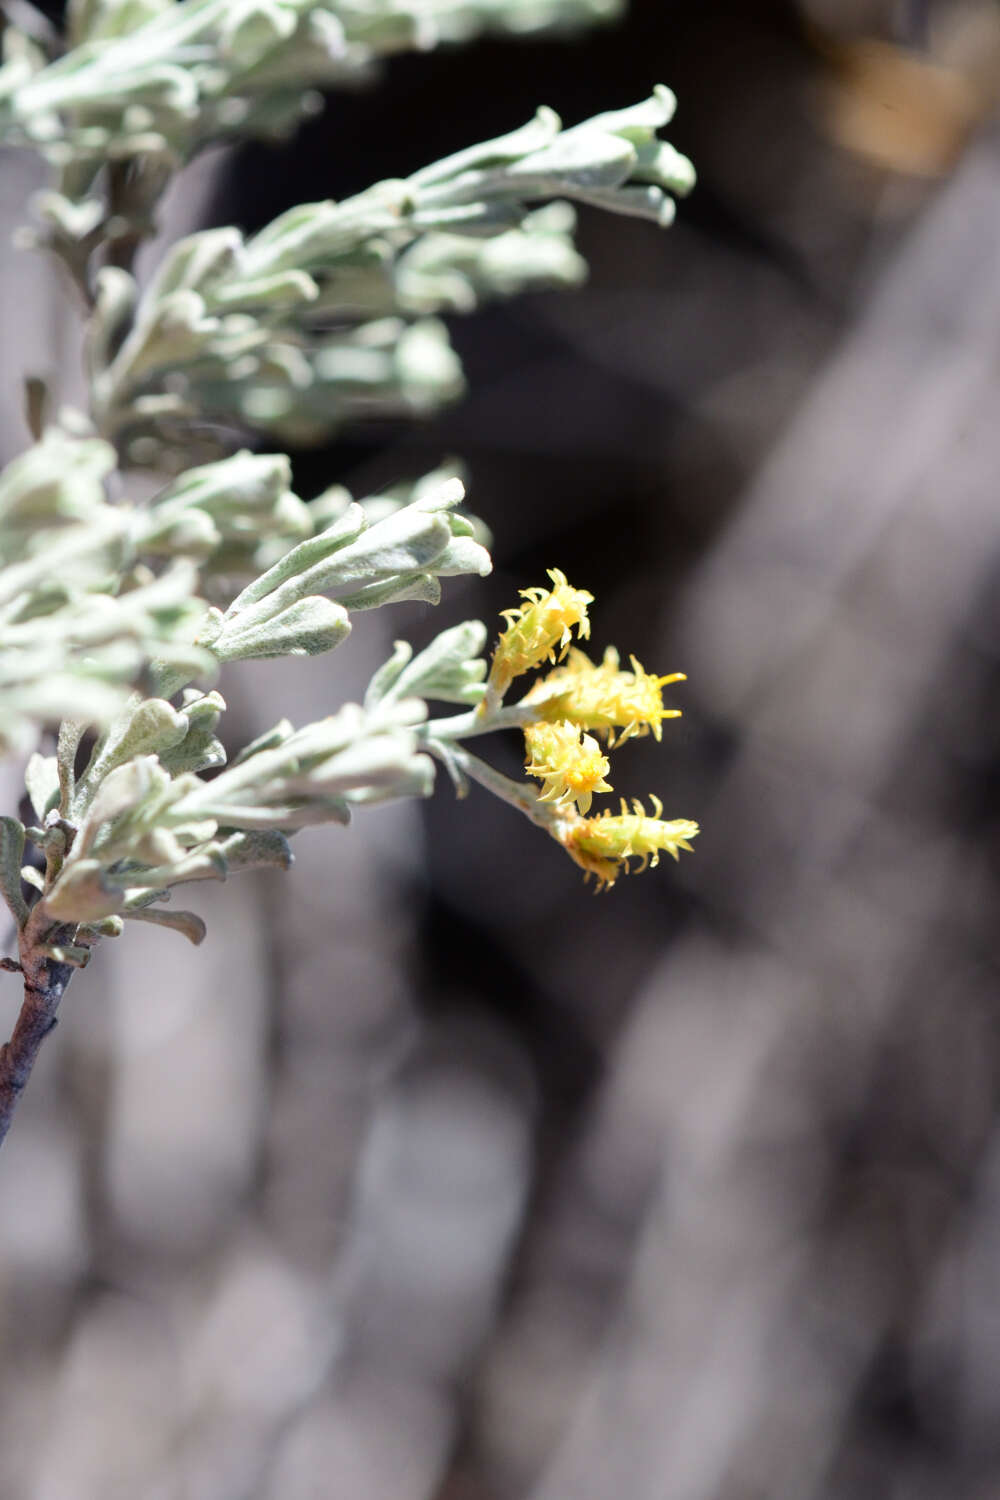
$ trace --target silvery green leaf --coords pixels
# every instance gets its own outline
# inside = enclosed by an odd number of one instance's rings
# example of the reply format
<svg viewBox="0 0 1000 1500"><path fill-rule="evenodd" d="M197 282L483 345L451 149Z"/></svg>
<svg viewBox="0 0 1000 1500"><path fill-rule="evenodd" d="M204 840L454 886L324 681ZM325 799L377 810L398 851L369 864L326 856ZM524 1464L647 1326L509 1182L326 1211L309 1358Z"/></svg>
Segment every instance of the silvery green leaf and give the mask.
<svg viewBox="0 0 1000 1500"><path fill-rule="evenodd" d="M18 710L6 694L0 693L0 755L14 754L21 755L31 752L38 741L38 725L28 713Z"/></svg>
<svg viewBox="0 0 1000 1500"><path fill-rule="evenodd" d="M435 772L433 759L426 755L417 755L412 757L403 773L381 781L372 779L365 785L345 794L348 800L354 805L370 805L386 801L407 798L424 798L430 796L434 788Z"/></svg>
<svg viewBox="0 0 1000 1500"><path fill-rule="evenodd" d="M86 329L86 350L89 367L94 371L101 370L109 364L116 350L132 323L139 295L137 283L127 271L118 267L103 267L95 276L95 304Z"/></svg>
<svg viewBox="0 0 1000 1500"><path fill-rule="evenodd" d="M173 0L70 0L67 9L67 23L71 44L76 45L88 40L108 39L134 31L168 8Z"/></svg>
<svg viewBox="0 0 1000 1500"><path fill-rule="evenodd" d="M194 689L186 689L183 695L181 713L188 723L185 737L172 748L158 752L161 764L171 775L217 768L225 764L226 758L224 747L213 732L226 705L218 691L203 693Z"/></svg>
<svg viewBox="0 0 1000 1500"><path fill-rule="evenodd" d="M121 911L121 893L107 885L101 862L93 858L78 858L66 864L45 898L46 911L58 921L69 923L93 923Z"/></svg>
<svg viewBox="0 0 1000 1500"><path fill-rule="evenodd" d="M104 937L116 938L121 936L124 930L124 923L121 917L117 915L111 915L91 924L87 924L80 935L91 936L95 938Z"/></svg>
<svg viewBox="0 0 1000 1500"><path fill-rule="evenodd" d="M315 280L304 270L291 269L255 278L246 278L229 285L224 284L214 287L209 297L209 306L220 309L231 308L289 309L316 301L319 296L319 289Z"/></svg>
<svg viewBox="0 0 1000 1500"><path fill-rule="evenodd" d="M152 556L179 556L198 561L207 560L222 545L223 537L208 514L194 507L161 513L154 511L145 513L137 525L137 543L144 554Z"/></svg>
<svg viewBox="0 0 1000 1500"><path fill-rule="evenodd" d="M373 525L355 541L300 577L304 585L339 597L349 595L365 584L384 581L393 576L431 569L451 541L451 532L446 519L433 513L411 506Z"/></svg>
<svg viewBox="0 0 1000 1500"><path fill-rule="evenodd" d="M159 805L168 788L169 778L160 768L155 757L147 756L113 769L102 780L90 804L88 815L78 832L73 855L82 856L89 851L105 827L110 825L116 818L146 800L154 797Z"/></svg>
<svg viewBox="0 0 1000 1500"><path fill-rule="evenodd" d="M171 841L169 835L159 835L168 857L162 866L146 864L146 868L117 872L115 879L122 889L134 889L136 885L164 889L180 884L212 880L225 880L228 873L227 862L217 842L211 837L197 848L185 849L181 844ZM214 829L214 823L210 822L205 826Z"/></svg>
<svg viewBox="0 0 1000 1500"><path fill-rule="evenodd" d="M93 952L89 946L80 944L54 943L43 945L43 950L53 962L78 969L84 969L89 963Z"/></svg>
<svg viewBox="0 0 1000 1500"><path fill-rule="evenodd" d="M86 44L71 51L36 75L19 90L14 102L17 116L30 126L32 115L84 107L99 100L102 109L113 110L138 100L182 117L192 115L198 103L198 84L190 71L171 62L143 58L135 37L154 32L163 19L158 17L132 37L111 44ZM96 133L89 139L95 147L98 141Z"/></svg>
<svg viewBox="0 0 1000 1500"><path fill-rule="evenodd" d="M312 604L309 622L303 613L284 614L302 600L331 594L346 609L371 608L394 600L416 598L435 603L439 597L436 573L489 572L490 556L474 536L481 525L454 512L465 491L452 471L441 470L417 483L399 487L399 496L412 495L411 504L402 506L394 493L366 500L362 506L351 502L345 490L333 495L338 517L326 530L294 547L240 593L223 616L215 612L198 639L222 659L245 655L282 654L288 650L328 648L344 634L330 612ZM281 617L280 629L269 624Z"/></svg>
<svg viewBox="0 0 1000 1500"><path fill-rule="evenodd" d="M584 188L616 186L626 180L636 161L636 152L628 141L617 136L582 130L562 134L544 148L506 167L503 173L478 175L470 180L467 191L472 199L499 193L514 196L552 196ZM451 194L457 196L457 183Z"/></svg>
<svg viewBox="0 0 1000 1500"><path fill-rule="evenodd" d="M429 788L433 764L419 752L412 727L372 723L357 705L346 705L339 713L295 731L276 745L245 756L211 782L191 787L171 811L174 818L213 818L224 826L254 830L270 828L288 830L324 821L347 821L347 802L359 798L405 796Z"/></svg>
<svg viewBox="0 0 1000 1500"><path fill-rule="evenodd" d="M226 816L231 823L243 830L254 832L276 831L290 833L306 827L329 823L347 826L350 821L350 810L342 797L314 795L290 798L287 802L270 802L264 805L231 803L226 806Z"/></svg>
<svg viewBox="0 0 1000 1500"><path fill-rule="evenodd" d="M299 206L283 214L250 239L245 246L242 271L244 276L254 278L289 270L312 271L353 252L368 240L400 226L408 201L408 187L400 180L387 180L342 203L327 200Z"/></svg>
<svg viewBox="0 0 1000 1500"><path fill-rule="evenodd" d="M607 190L595 189L577 192L576 196L579 201L624 215L650 220L663 229L673 224L676 212L674 201L655 185L641 186L626 185L618 188Z"/></svg>
<svg viewBox="0 0 1000 1500"><path fill-rule="evenodd" d="M441 601L441 588L436 576L430 573L399 574L386 581L376 581L366 584L353 593L343 596L342 602L349 611L358 611L376 608L394 603L410 601L436 605Z"/></svg>
<svg viewBox="0 0 1000 1500"><path fill-rule="evenodd" d="M291 462L285 454L257 454L243 449L224 460L191 468L154 497L152 505L158 512L177 505L196 506L220 521L227 516L264 515L291 489Z"/></svg>
<svg viewBox="0 0 1000 1500"><path fill-rule="evenodd" d="M64 714L94 724L108 722L120 708L126 696L126 690L80 672L49 670L43 679L21 682L13 686L0 684L0 748L18 752L30 751L36 745L39 725L58 721Z"/></svg>
<svg viewBox="0 0 1000 1500"><path fill-rule="evenodd" d="M353 503L352 495L343 485L335 484L308 502L308 508L313 528L317 533L339 521Z"/></svg>
<svg viewBox="0 0 1000 1500"><path fill-rule="evenodd" d="M322 596L307 596L259 622L250 622L242 629L238 616L231 628L224 628L213 642L212 649L221 662L292 655L317 655L335 648L346 638L351 629L346 608Z"/></svg>
<svg viewBox="0 0 1000 1500"><path fill-rule="evenodd" d="M209 818L194 821L175 815L174 807L201 784L194 775L170 776L160 765L155 755L140 756L112 770L100 783L89 804L64 870L77 861L93 854L109 867L123 858L152 866L175 865L188 857L188 850L214 837L215 825Z"/></svg>
<svg viewBox="0 0 1000 1500"><path fill-rule="evenodd" d="M155 311L148 321L138 323L122 347L109 371L109 380L114 387L126 372L132 382L159 368L180 365L200 355L209 339L222 330L219 318L207 314L205 300L196 292L187 288L169 293L155 303Z"/></svg>
<svg viewBox="0 0 1000 1500"><path fill-rule="evenodd" d="M392 656L372 676L365 694L364 707L366 712L373 712L386 696L390 695L402 672L412 658L412 648L406 641L395 641Z"/></svg>
<svg viewBox="0 0 1000 1500"><path fill-rule="evenodd" d="M532 199L564 195L620 212L638 214L643 203L646 215L666 224L670 215L661 194L656 213L650 212L655 201L648 193L638 198L629 183L648 181L687 192L695 180L691 164L676 151L663 156L654 132L671 117L674 97L664 86L657 86L651 98L629 109L597 117L563 132L556 116L546 117L550 128L546 139L513 156L490 158L487 143L477 161L475 152L465 152L447 162L415 174L408 180L414 195L414 214L423 222L446 207L514 201L525 207ZM457 219L452 224L456 231L462 227Z"/></svg>
<svg viewBox="0 0 1000 1500"><path fill-rule="evenodd" d="M414 795L408 789L414 778L429 791L433 781L433 763L415 751L415 742L410 734L390 732L373 734L359 739L328 761L317 766L304 778L291 775L286 783L301 796L315 792L325 796L347 796L352 800L376 789L390 795Z"/></svg>
<svg viewBox="0 0 1000 1500"><path fill-rule="evenodd" d="M64 717L58 727L56 753L57 772L60 791L60 808L70 809L75 793L75 770L78 753L85 732L88 726L88 721Z"/></svg>
<svg viewBox="0 0 1000 1500"><path fill-rule="evenodd" d="M188 718L165 700L156 698L144 699L135 693L124 711L96 744L90 762L77 785L77 794L85 806L103 779L116 767L141 756L160 755L178 745L185 738L189 725Z"/></svg>
<svg viewBox="0 0 1000 1500"><path fill-rule="evenodd" d="M49 66L25 38L18 58L8 29L8 63L0 75L0 129L14 140L37 140L72 161L94 161L162 149L183 159L208 140L237 133L272 135L287 132L301 116L317 107L310 86L363 76L374 58L409 48L425 49L443 40L459 41L488 30L518 34L590 24L617 12L621 0L394 0L387 4L358 3L354 0L244 0L224 5L206 0L74 0L69 16L70 52Z"/></svg>
<svg viewBox="0 0 1000 1500"><path fill-rule="evenodd" d="M623 136L639 144L649 140L658 129L670 122L676 110L676 96L666 85L659 84L654 86L650 97L624 109L604 112L592 118L587 124L591 127Z"/></svg>
<svg viewBox="0 0 1000 1500"><path fill-rule="evenodd" d="M474 705L482 696L487 663L478 656L486 643L487 631L482 621L470 620L442 632L411 661L402 663L400 671L384 692L394 699L410 696Z"/></svg>
<svg viewBox="0 0 1000 1500"><path fill-rule="evenodd" d="M545 286L575 286L586 277L586 264L573 247L572 238L575 216L569 204L555 202L527 216L521 225L479 242L467 234L425 233L399 256L392 275L398 305L411 312L428 313L441 310L470 311L491 296L507 296Z"/></svg>
<svg viewBox="0 0 1000 1500"><path fill-rule="evenodd" d="M287 840L282 833L274 831L240 831L220 839L219 846L231 873L250 869L272 867L288 870L293 862L293 855Z"/></svg>
<svg viewBox="0 0 1000 1500"><path fill-rule="evenodd" d="M3 66L0 66L0 101L9 98L17 88L46 65L48 58L40 39L30 34L27 25L16 26L9 16L2 38L2 52ZM39 15L39 20L44 26L44 15Z"/></svg>
<svg viewBox="0 0 1000 1500"><path fill-rule="evenodd" d="M442 40L453 42L464 42L484 31L523 37L551 30L572 33L584 27L608 21L621 14L624 0L433 0L430 11Z"/></svg>
<svg viewBox="0 0 1000 1500"><path fill-rule="evenodd" d="M21 892L21 869L25 840L25 827L15 818L3 815L0 819L0 893L20 929L28 920L29 910Z"/></svg>
<svg viewBox="0 0 1000 1500"><path fill-rule="evenodd" d="M453 786L456 798L463 799L469 794L469 780L455 752L454 744L445 739L438 739L432 734L428 734L425 742L445 767Z"/></svg>
<svg viewBox="0 0 1000 1500"><path fill-rule="evenodd" d="M58 762L55 756L43 756L36 752L31 755L26 767L24 778L27 791L37 818L42 822L50 809L58 805L60 796L60 782Z"/></svg>
<svg viewBox="0 0 1000 1500"><path fill-rule="evenodd" d="M545 148L561 131L561 120L554 110L543 105L527 124L494 140L469 147L413 173L408 180L411 187L421 189L459 178L471 171L488 171L496 167L519 161L525 156Z"/></svg>
<svg viewBox="0 0 1000 1500"><path fill-rule="evenodd" d="M283 585L316 567L360 536L368 528L368 518L360 505L351 504L345 512L323 531L289 550L282 559L244 589L227 610L225 618L231 620L247 612L266 598L276 596Z"/></svg>
<svg viewBox="0 0 1000 1500"><path fill-rule="evenodd" d="M197 232L178 241L170 248L147 289L146 298L151 307L173 293L182 290L200 291L223 280L236 270L242 250L242 236L237 229L227 227Z"/></svg>
<svg viewBox="0 0 1000 1500"><path fill-rule="evenodd" d="M682 197L690 192L695 183L695 172L691 161L666 142L655 141L637 147L637 162L632 174L634 180L651 182Z"/></svg>
<svg viewBox="0 0 1000 1500"><path fill-rule="evenodd" d="M446 548L435 564L434 570L437 577L444 577L468 574L477 574L481 577L487 576L492 570L492 561L487 550L470 536L464 535L453 535Z"/></svg>
<svg viewBox="0 0 1000 1500"><path fill-rule="evenodd" d="M124 911L125 919L133 921L142 921L176 931L185 937L196 946L202 942L207 934L207 929L203 919L194 913L186 910L163 909L147 906L134 908Z"/></svg>
<svg viewBox="0 0 1000 1500"><path fill-rule="evenodd" d="M60 193L50 191L37 194L31 202L36 217L53 228L61 237L72 243L85 241L91 238L105 220L107 211L103 200L99 197L87 198L74 202Z"/></svg>
<svg viewBox="0 0 1000 1500"><path fill-rule="evenodd" d="M298 20L294 7L278 4L273 0L250 0L250 3L228 6L220 28L219 37L222 53L229 56L242 68L252 68L294 33Z"/></svg>
<svg viewBox="0 0 1000 1500"><path fill-rule="evenodd" d="M214 571L257 571L253 564L266 542L287 544L311 535L314 528L312 512L290 489L290 463L284 454L255 454L243 449L226 460L193 468L151 500L149 508L135 513L133 532L137 549L156 556L172 552L211 561Z"/></svg>
<svg viewBox="0 0 1000 1500"><path fill-rule="evenodd" d="M473 541L453 534L468 529L468 523L447 516L465 493L459 480L449 480L408 506L397 510L363 530L364 511L354 506L329 531L300 544L267 574L250 585L231 605L224 618L225 645L217 637L213 649L229 649L237 637L257 629L305 597L324 594L340 601L347 608L366 608L400 597L426 596L437 591L434 576L439 560L446 571L489 571L488 554Z"/></svg>
<svg viewBox="0 0 1000 1500"><path fill-rule="evenodd" d="M103 483L116 466L116 455L111 445L97 438L74 439L57 428L49 428L40 442L10 462L0 473L0 559L18 555L36 538L49 542L52 534L39 532L38 528L108 516L109 509Z"/></svg>

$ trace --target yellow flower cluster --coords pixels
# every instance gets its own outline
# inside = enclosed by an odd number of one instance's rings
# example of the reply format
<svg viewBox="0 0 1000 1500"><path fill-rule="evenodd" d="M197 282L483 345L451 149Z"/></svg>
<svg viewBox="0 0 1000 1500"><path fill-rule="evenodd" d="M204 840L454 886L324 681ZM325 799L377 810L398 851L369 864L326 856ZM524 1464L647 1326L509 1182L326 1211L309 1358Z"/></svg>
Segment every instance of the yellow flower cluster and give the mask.
<svg viewBox="0 0 1000 1500"><path fill-rule="evenodd" d="M599 666L571 643L573 626L581 639L590 637L587 609L594 596L569 585L562 571L549 570L553 588L521 591L527 605L503 614L508 626L500 636L491 664L483 708L497 705L512 681L543 662L553 660L557 649L563 662L533 685L517 707L532 709L532 720L524 729L527 772L543 782L537 801L552 805L550 833L561 842L575 862L595 878L599 889L608 889L634 858L642 869L656 864L663 850L676 859L700 830L690 820L663 821L660 799L651 796L653 816L647 816L640 801L621 803L621 813L587 817L594 793L611 791L609 760L594 735L602 735L609 751L631 738L651 733L660 741L663 720L680 716L680 710L663 707L662 687L685 679L681 673L658 676L646 672L633 655L630 670L622 670L616 649L608 647Z"/></svg>
<svg viewBox="0 0 1000 1500"><path fill-rule="evenodd" d="M590 592L573 588L559 569L551 569L547 573L553 584L552 590L533 588L521 591L521 597L528 601L526 605L501 613L508 625L500 636L491 664L487 688L500 698L514 679L544 661L556 659L556 647L563 656L570 643L572 627L577 627L579 637L586 639L590 634L587 606L594 601Z"/></svg>
<svg viewBox="0 0 1000 1500"><path fill-rule="evenodd" d="M594 737L585 733L578 725L566 721L528 726L524 732L527 756L526 769L529 774L541 778L544 788L539 800L552 802L559 809L577 806L581 813L587 813L591 805L593 793L611 791L611 785L604 779L610 769L608 760Z"/></svg>
<svg viewBox="0 0 1000 1500"><path fill-rule="evenodd" d="M639 859L639 871L658 864L660 851L666 851L676 860L681 850L693 852L690 840L700 832L697 823L687 820L662 821L662 802L651 794L654 817L647 816L640 800L634 799L631 813L623 798L618 816L607 811L596 817L576 819L566 824L559 838L570 855L587 873L595 876L599 890L612 886L620 872L628 873L630 858Z"/></svg>
<svg viewBox="0 0 1000 1500"><path fill-rule="evenodd" d="M664 685L686 680L685 674L677 673L657 677L646 672L634 656L630 657L632 671L621 670L619 656L614 647L607 647L600 666L595 665L582 650L572 648L565 665L559 666L533 686L523 701L537 704L539 713L548 721L570 720L584 728L604 734L611 749L632 737L652 733L658 742L661 738L662 719L680 717L680 710L664 708L661 689Z"/></svg>

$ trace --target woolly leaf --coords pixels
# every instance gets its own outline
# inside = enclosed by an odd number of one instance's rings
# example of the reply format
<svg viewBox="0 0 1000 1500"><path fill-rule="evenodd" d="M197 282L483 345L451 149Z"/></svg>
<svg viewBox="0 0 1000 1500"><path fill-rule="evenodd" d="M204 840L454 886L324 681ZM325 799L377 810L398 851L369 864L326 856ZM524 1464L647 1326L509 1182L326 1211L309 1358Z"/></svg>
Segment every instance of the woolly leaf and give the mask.
<svg viewBox="0 0 1000 1500"><path fill-rule="evenodd" d="M15 818L3 815L0 819L0 891L19 928L23 928L28 919L29 910L21 892L21 866L25 841L25 831L23 825Z"/></svg>
<svg viewBox="0 0 1000 1500"><path fill-rule="evenodd" d="M48 811L58 805L60 794L59 766L55 756L44 757L35 751L30 758L25 770L24 780L32 806L39 821L43 822Z"/></svg>
<svg viewBox="0 0 1000 1500"><path fill-rule="evenodd" d="M185 937L196 946L201 944L207 933L206 924L200 916L188 910L165 910L148 906L135 908L124 912L126 920L141 921L176 931Z"/></svg>

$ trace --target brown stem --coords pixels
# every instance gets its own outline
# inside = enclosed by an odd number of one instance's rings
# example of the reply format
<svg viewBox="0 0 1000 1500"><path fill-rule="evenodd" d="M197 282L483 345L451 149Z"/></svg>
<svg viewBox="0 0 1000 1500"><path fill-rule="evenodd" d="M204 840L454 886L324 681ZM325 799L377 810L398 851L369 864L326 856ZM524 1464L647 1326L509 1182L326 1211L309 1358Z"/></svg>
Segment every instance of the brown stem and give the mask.
<svg viewBox="0 0 1000 1500"><path fill-rule="evenodd" d="M0 1048L0 1145L7 1134L15 1108L32 1070L43 1041L56 1024L56 1011L73 971L69 965L51 962L38 971L39 984L26 975L22 1007L9 1041Z"/></svg>
<svg viewBox="0 0 1000 1500"><path fill-rule="evenodd" d="M136 202L133 187L136 167L133 159L125 159L111 162L108 169L108 201L109 217L128 220L140 211L140 205ZM132 272L137 252L146 233L141 227L117 235L107 243L104 264Z"/></svg>

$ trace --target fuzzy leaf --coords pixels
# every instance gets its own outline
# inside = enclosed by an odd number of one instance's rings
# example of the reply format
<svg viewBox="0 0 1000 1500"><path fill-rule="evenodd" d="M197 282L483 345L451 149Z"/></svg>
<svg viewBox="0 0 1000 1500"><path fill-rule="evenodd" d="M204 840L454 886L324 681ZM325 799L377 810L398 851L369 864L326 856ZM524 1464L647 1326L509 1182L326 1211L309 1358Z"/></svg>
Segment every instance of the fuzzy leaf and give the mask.
<svg viewBox="0 0 1000 1500"><path fill-rule="evenodd" d="M344 607L321 596L307 596L258 624L253 622L241 629L238 615L232 628L223 630L213 643L212 649L221 661L279 657L289 655L317 655L335 648L347 637L351 629L347 611Z"/></svg>
<svg viewBox="0 0 1000 1500"><path fill-rule="evenodd" d="M366 711L375 710L384 698L392 694L396 683L412 657L412 649L406 641L394 641L393 654L376 672L371 679L365 694L364 707Z"/></svg>
<svg viewBox="0 0 1000 1500"><path fill-rule="evenodd" d="M188 910L168 910L147 906L125 911L126 920L141 921L177 931L195 945L200 945L208 932L202 917Z"/></svg>
<svg viewBox="0 0 1000 1500"><path fill-rule="evenodd" d="M58 921L68 923L93 923L120 911L122 900L121 893L106 884L101 863L98 859L80 858L67 863L45 899L47 911Z"/></svg>
<svg viewBox="0 0 1000 1500"><path fill-rule="evenodd" d="M477 656L486 643L487 629L480 621L467 621L441 633L400 672L388 693L394 699L409 696L470 704L476 704L482 696L486 669L486 662Z"/></svg>
<svg viewBox="0 0 1000 1500"><path fill-rule="evenodd" d="M48 811L59 804L60 784L58 761L54 756L45 757L36 752L29 759L25 772L25 785L38 821L43 822Z"/></svg>
<svg viewBox="0 0 1000 1500"><path fill-rule="evenodd" d="M15 818L3 815L0 819L0 892L16 922L19 929L24 927L29 915L29 910L21 892L21 868L25 839L25 827Z"/></svg>
<svg viewBox="0 0 1000 1500"><path fill-rule="evenodd" d="M257 868L274 867L284 870L289 869L294 859L287 839L283 834L273 831L241 831L220 839L219 847L231 873Z"/></svg>

